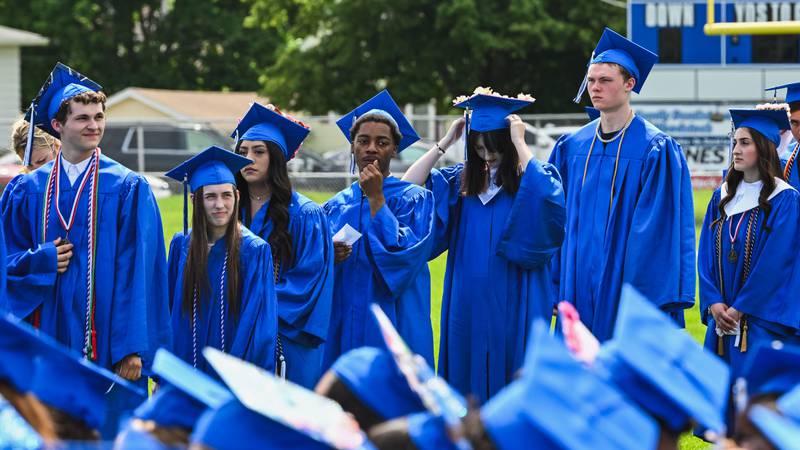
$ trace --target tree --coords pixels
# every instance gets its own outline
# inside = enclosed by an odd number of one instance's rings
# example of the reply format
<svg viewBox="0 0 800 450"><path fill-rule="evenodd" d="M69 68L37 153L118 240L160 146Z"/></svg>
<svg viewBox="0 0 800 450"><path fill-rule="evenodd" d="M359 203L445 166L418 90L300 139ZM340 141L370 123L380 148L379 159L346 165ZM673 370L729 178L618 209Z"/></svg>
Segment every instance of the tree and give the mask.
<svg viewBox="0 0 800 450"><path fill-rule="evenodd" d="M454 96L469 93L477 86L490 86L503 94L530 93L538 98L535 112L576 111L570 102L580 83L590 54L605 25L624 31L625 11L600 2L562 2L555 0L502 0L491 2L472 0L446 0L438 2L415 0L342 0L335 2L320 0L252 0L253 6L248 21L279 32L288 43L280 50L275 65L264 67L260 80L263 94L285 108L321 114L331 110L344 112L386 86L400 102L425 103L432 99L445 108Z"/></svg>
<svg viewBox="0 0 800 450"><path fill-rule="evenodd" d="M257 90L260 67L270 65L278 48L282 46L278 33L245 27L244 23L251 6L241 0L177 0L166 2L159 0L78 0L67 2L56 0L0 0L0 24L38 33L50 39L50 46L24 49L22 65L22 98L27 100L35 96L42 82L58 60L102 84L106 93L113 93L129 86L178 89L219 90Z"/></svg>

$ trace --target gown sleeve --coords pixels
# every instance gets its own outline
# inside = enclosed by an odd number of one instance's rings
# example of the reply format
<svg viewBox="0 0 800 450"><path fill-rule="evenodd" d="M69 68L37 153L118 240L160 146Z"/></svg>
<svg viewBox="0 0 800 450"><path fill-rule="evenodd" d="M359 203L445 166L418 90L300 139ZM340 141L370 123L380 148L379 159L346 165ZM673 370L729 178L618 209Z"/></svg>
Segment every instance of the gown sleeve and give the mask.
<svg viewBox="0 0 800 450"><path fill-rule="evenodd" d="M499 255L527 270L536 269L548 264L553 255L561 246L565 233L566 213L564 195L559 174L554 166L531 159L521 179L519 188L516 194L497 249Z"/></svg>
<svg viewBox="0 0 800 450"><path fill-rule="evenodd" d="M290 228L294 256L292 266L282 271L276 287L279 313L282 334L293 341L309 346L319 346L327 336L331 313L333 285L333 246L328 222L323 210L315 205L305 205L291 219Z"/></svg>
<svg viewBox="0 0 800 450"><path fill-rule="evenodd" d="M752 264L750 274L737 294L731 306L737 310L764 320L788 326L796 330L800 328L800 308L796 300L797 289L800 285L797 260L797 256L800 251L800 240L798 236L800 225L800 196L795 190L787 190L773 198L771 210L759 239L765 239L760 255Z"/></svg>
<svg viewBox="0 0 800 450"><path fill-rule="evenodd" d="M702 323L707 325L708 317L708 308L714 303L725 303L719 282L719 273L716 261L716 231L712 224L718 218L718 207L720 199L720 192L717 188L709 202L701 230L698 248L698 270L700 311Z"/></svg>
<svg viewBox="0 0 800 450"><path fill-rule="evenodd" d="M554 145L549 158L549 162L555 169L559 176L565 200L565 234L566 232L566 204L567 190L569 185L568 180L568 166L564 161L566 150L568 135L562 135ZM562 247L560 246L554 253L549 263L552 283L553 297L557 303L560 298L561 257Z"/></svg>
<svg viewBox="0 0 800 450"><path fill-rule="evenodd" d="M398 298L413 280L420 269L428 260L431 254L431 250L434 216L434 202L432 193L426 189L419 188L399 194L401 198L388 200L370 221L366 229L366 244L375 273L389 290L394 298Z"/></svg>
<svg viewBox="0 0 800 450"><path fill-rule="evenodd" d="M160 347L171 348L172 342L171 325L169 319L169 304L166 254L160 212L154 196L147 182L137 175L130 175L122 192L116 253L116 266L124 269L115 274L111 332L111 350L112 362L116 363L127 355L138 353L147 369L152 363L156 350Z"/></svg>
<svg viewBox="0 0 800 450"><path fill-rule="evenodd" d="M460 192L461 175L464 165L460 163L453 166L432 170L425 187L433 193L435 205L434 225L432 250L430 260L434 259L448 249L450 237L453 216L457 213L457 208Z"/></svg>
<svg viewBox="0 0 800 450"><path fill-rule="evenodd" d="M38 245L39 235L35 231L40 224L39 217L29 217L27 212L32 209L28 203L32 200L26 191L26 185L23 179L24 175L19 175L4 189L0 203L2 213L3 233L5 237L6 251L7 288L9 293L6 306L17 316L26 317L47 297L45 293L55 285L57 274L57 255L55 245L51 242Z"/></svg>
<svg viewBox="0 0 800 450"><path fill-rule="evenodd" d="M695 230L691 180L686 161L680 146L672 138L660 136L653 139L641 176L641 192L633 214L623 268L623 283L629 283L666 313L691 307L694 303L695 291ZM659 276L653 276L656 270Z"/></svg>
<svg viewBox="0 0 800 450"><path fill-rule="evenodd" d="M231 354L259 366L269 371L275 371L275 360L276 338L278 330L278 319L276 291L274 282L273 265L270 245L262 241L258 244L247 254L248 262L241 264L242 272L241 297L243 308L240 312L236 335L231 350Z"/></svg>

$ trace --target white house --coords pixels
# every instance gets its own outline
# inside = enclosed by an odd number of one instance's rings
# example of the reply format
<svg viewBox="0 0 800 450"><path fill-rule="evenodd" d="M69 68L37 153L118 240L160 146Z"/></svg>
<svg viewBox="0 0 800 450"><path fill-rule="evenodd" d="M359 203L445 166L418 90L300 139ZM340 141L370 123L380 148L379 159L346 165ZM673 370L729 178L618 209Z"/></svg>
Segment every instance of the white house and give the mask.
<svg viewBox="0 0 800 450"><path fill-rule="evenodd" d="M21 96L21 47L32 46L43 46L48 44L48 39L40 35L34 33L3 26L0 26L0 149L10 148L10 127L19 117L23 108Z"/></svg>

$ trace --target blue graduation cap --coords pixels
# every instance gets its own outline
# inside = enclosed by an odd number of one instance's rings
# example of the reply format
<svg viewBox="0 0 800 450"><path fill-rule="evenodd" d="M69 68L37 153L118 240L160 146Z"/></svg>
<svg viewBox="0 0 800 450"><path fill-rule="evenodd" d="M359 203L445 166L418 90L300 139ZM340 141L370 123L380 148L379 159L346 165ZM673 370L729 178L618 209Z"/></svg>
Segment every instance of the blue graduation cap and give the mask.
<svg viewBox="0 0 800 450"><path fill-rule="evenodd" d="M238 155L231 151L215 146L211 146L167 172L166 176L184 183L184 214L183 219L184 236L188 231L188 198L186 190L188 184L192 192L204 186L229 183L236 186L235 173L253 162L251 159Z"/></svg>
<svg viewBox="0 0 800 450"><path fill-rule="evenodd" d="M447 427L444 420L441 416L434 415L429 412L411 414L407 419L407 425L409 437L418 450L458 450L458 448L452 441L447 433Z"/></svg>
<svg viewBox="0 0 800 450"><path fill-rule="evenodd" d="M144 420L151 420L162 426L178 426L189 429L194 428L195 424L202 414L209 408L216 408L233 399L233 395L223 386L204 373L194 368L173 354L163 349L159 349L156 354L153 365L153 372L161 377L168 384L160 388L158 392L134 412L134 416Z"/></svg>
<svg viewBox="0 0 800 450"><path fill-rule="evenodd" d="M33 329L10 314L4 314L0 320L0 380L8 381L17 391L26 392L30 390L35 372L35 357L47 347ZM41 337L47 339L46 335ZM53 341L52 345L56 345Z"/></svg>
<svg viewBox="0 0 800 450"><path fill-rule="evenodd" d="M772 87L766 89L765 91L773 91L774 95L777 96L777 91L781 89L787 89L787 93L786 95L785 102L788 103L800 102L800 82L791 83Z"/></svg>
<svg viewBox="0 0 800 450"><path fill-rule="evenodd" d="M50 406L57 408L75 418L83 420L90 428L99 429L105 419L106 411L105 396L113 390L122 389L125 396L129 398L130 403L142 402L146 394L122 378L76 355L69 353L64 348L48 346L39 356L36 362L36 372L33 380L31 392L40 400Z"/></svg>
<svg viewBox="0 0 800 450"><path fill-rule="evenodd" d="M181 182L188 182L192 192L206 185L223 184L228 183L236 185L234 174L248 165L254 163L251 159L238 155L231 151L215 146L211 146L167 172L166 176Z"/></svg>
<svg viewBox="0 0 800 450"><path fill-rule="evenodd" d="M290 119L279 113L257 103L253 104L231 134L237 144L242 140L265 141L274 143L281 149L287 161L291 160L299 149L303 140L310 134L310 129L295 121Z"/></svg>
<svg viewBox="0 0 800 450"><path fill-rule="evenodd" d="M391 122L396 125L402 137L400 142L397 147L397 152L400 152L420 139L413 127L391 96L388 90L384 89L376 95L340 118L336 123L349 142L353 143L350 138L350 130L358 118L367 114L378 114L386 118Z"/></svg>
<svg viewBox="0 0 800 450"><path fill-rule="evenodd" d="M592 54L589 65L600 63L615 63L626 69L636 81L633 91L639 94L652 68L658 60L658 55L606 27ZM587 81L585 77L574 100L578 104L586 88Z"/></svg>
<svg viewBox="0 0 800 450"><path fill-rule="evenodd" d="M362 449L371 448L365 436L337 403L304 388L279 378L261 368L207 346L203 351L204 356L230 389L236 398L217 408L208 411L199 419L192 440L220 450L230 448L284 449L288 448L321 449L341 448Z"/></svg>
<svg viewBox="0 0 800 450"><path fill-rule="evenodd" d="M506 117L516 111L534 103L534 101L486 94L475 94L456 104L455 107L471 110L472 112L468 123L467 134L471 130L482 132L486 132L510 127Z"/></svg>
<svg viewBox="0 0 800 450"><path fill-rule="evenodd" d="M742 370L742 377L746 380L748 396L770 393L777 393L782 394L800 384L800 347L783 343L778 341L767 343L761 343L748 351Z"/></svg>
<svg viewBox="0 0 800 450"><path fill-rule="evenodd" d="M729 371L728 366L712 354L707 352L669 318L631 286L626 284L622 290L618 315L613 339L603 345L595 363L596 371L610 381L652 415L662 420L667 427L674 431L685 431L693 418L704 427L721 434L725 428L723 416L727 403Z"/></svg>
<svg viewBox="0 0 800 450"><path fill-rule="evenodd" d="M348 351L336 360L331 369L337 376L356 396L384 419L389 420L426 410L418 394L412 390L389 352L373 347L362 347Z"/></svg>
<svg viewBox="0 0 800 450"><path fill-rule="evenodd" d="M566 347L549 334L549 327L543 320L536 318L533 324L521 377L503 389L482 408L481 415L484 426L499 450L528 448L535 442L538 448L617 450L655 448L660 430L653 419L629 402L612 386L606 383L571 357Z"/></svg>
<svg viewBox="0 0 800 450"><path fill-rule="evenodd" d="M782 110L773 110L765 109L761 110L755 109L730 109L729 111L735 128L746 127L756 130L766 138L775 144L776 148L780 145L781 140L780 133L781 130L787 130L791 128L786 111Z"/></svg>
<svg viewBox="0 0 800 450"><path fill-rule="evenodd" d="M600 112L597 108L586 106L588 107L584 107L584 109L587 115L592 122L600 117Z"/></svg>
<svg viewBox="0 0 800 450"><path fill-rule="evenodd" d="M55 116L62 103L84 92L92 91L96 92L102 89L100 85L67 66L58 62L32 102L24 118L31 124L60 139L60 134L51 125L51 121ZM30 165L30 156L34 127L30 125L28 139L23 160L24 167Z"/></svg>

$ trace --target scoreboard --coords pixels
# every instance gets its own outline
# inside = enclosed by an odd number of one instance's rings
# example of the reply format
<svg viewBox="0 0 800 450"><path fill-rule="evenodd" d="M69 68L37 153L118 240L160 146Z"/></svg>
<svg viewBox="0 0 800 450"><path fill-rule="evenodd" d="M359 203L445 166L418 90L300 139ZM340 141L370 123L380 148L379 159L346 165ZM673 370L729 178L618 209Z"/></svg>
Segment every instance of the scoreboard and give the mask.
<svg viewBox="0 0 800 450"><path fill-rule="evenodd" d="M628 37L658 54L660 64L704 64L727 65L770 64L800 64L800 35L774 35L706 36L702 30L707 21L707 5L705 1L679 0L628 0ZM800 1L739 0L715 1L715 22L759 22L800 20Z"/></svg>

